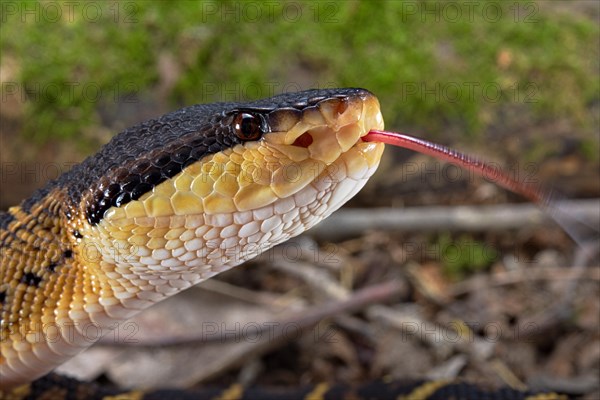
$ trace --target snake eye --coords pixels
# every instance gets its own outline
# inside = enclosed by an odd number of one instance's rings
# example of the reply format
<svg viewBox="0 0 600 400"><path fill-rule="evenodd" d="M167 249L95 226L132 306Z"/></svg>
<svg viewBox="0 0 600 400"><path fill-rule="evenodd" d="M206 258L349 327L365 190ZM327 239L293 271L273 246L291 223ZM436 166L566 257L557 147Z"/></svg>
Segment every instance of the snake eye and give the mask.
<svg viewBox="0 0 600 400"><path fill-rule="evenodd" d="M262 126L262 121L260 117L247 113L239 113L235 118L233 122L234 131L237 137L243 141L256 140L260 139L264 132Z"/></svg>

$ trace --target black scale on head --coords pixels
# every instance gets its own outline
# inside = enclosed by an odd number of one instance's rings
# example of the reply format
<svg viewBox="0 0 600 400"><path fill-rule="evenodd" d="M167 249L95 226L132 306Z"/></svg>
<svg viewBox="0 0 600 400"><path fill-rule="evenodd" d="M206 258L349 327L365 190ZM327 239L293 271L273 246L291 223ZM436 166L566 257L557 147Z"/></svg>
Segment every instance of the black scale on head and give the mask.
<svg viewBox="0 0 600 400"><path fill-rule="evenodd" d="M235 117L242 113L249 113L259 117L265 134L269 132L271 123L276 123L276 116L269 122L269 112L284 109L293 112L312 106L327 98L343 98L350 95L368 94L365 89L325 89L283 94L271 98L245 103L218 103L191 106L142 123L126 130L116 136L96 154L90 157L22 203L22 208L27 211L55 188L66 190L68 202L63 211L69 219L73 216L71 210L77 210L83 198L86 219L92 226L101 221L106 210L114 206L120 207L150 191L155 186L176 175L186 167L208 155L222 151L244 141L237 136L233 129Z"/></svg>

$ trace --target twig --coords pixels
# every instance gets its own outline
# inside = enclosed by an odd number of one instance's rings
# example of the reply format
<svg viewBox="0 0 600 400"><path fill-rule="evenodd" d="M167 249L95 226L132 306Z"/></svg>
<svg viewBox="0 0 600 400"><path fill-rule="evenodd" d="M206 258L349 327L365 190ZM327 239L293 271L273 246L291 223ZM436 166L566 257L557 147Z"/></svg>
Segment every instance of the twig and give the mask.
<svg viewBox="0 0 600 400"><path fill-rule="evenodd" d="M501 379L509 386L515 389L525 391L527 387L501 359L495 359L491 361L492 367Z"/></svg>
<svg viewBox="0 0 600 400"><path fill-rule="evenodd" d="M244 330L244 334L250 337L233 339L226 331L209 345L196 346L195 344L206 341L199 337L194 340L193 334L185 339L186 346L177 346L167 349L161 348L155 349L153 357L168 357L164 354L176 353L181 361L162 373L159 380L151 371L146 373L138 368L134 374L130 368L140 362L147 353L145 348L132 348L120 358L114 361L107 373L110 379L124 386L129 386L135 381L137 387L149 388L167 384L173 387L187 387L220 374L227 370L242 365L252 358L258 357L286 342L297 339L298 335L315 325L324 318L332 317L344 312L362 309L369 304L387 301L397 296L404 287L398 282L388 282L372 286L354 293L346 300L332 302L315 306L301 313L271 321L266 331L260 329L256 331ZM318 332L318 340L330 340L335 331ZM180 341L172 341L168 343L150 343L153 345L184 344ZM149 342L137 344L149 345Z"/></svg>
<svg viewBox="0 0 600 400"><path fill-rule="evenodd" d="M278 298L278 295L265 292L258 292L224 282L217 279L210 279L193 288L203 290L207 290L213 292L222 294L250 303L268 306L272 307Z"/></svg>
<svg viewBox="0 0 600 400"><path fill-rule="evenodd" d="M429 345L438 351L442 356L451 354L453 350L458 348L463 352L476 359L484 360L490 357L493 352L495 343L491 341L487 341L468 329L467 325L459 321L455 321L453 329L447 328L433 322L425 320L415 313L403 310L397 310L390 307L375 305L368 309L367 313L370 318L379 319L402 332L403 336L407 338L412 337Z"/></svg>
<svg viewBox="0 0 600 400"><path fill-rule="evenodd" d="M394 208L362 209L344 209L335 213L329 218L316 227L310 230L309 234L320 239L330 240L353 236L361 233L367 230L400 231L428 231L441 230L464 231L495 231L525 227L535 227L553 225L553 219L542 210L533 204L511 204L510 205L476 206L436 207ZM560 203L561 208L567 209L570 215L591 225L598 225L600 221L600 199L564 201Z"/></svg>
<svg viewBox="0 0 600 400"><path fill-rule="evenodd" d="M572 269L554 267L550 268L542 267L533 267L533 268L505 271L485 276L479 275L461 282L457 283L449 289L448 294L451 297L457 297L475 291L483 291L490 288L495 287L518 284L526 281L555 280L566 281L582 279L596 281L600 281L600 270L597 268L588 268L583 275L578 275L574 276Z"/></svg>
<svg viewBox="0 0 600 400"><path fill-rule="evenodd" d="M395 309L384 305L377 304L369 307L366 312L369 317L379 319L400 330L408 337L415 337L427 343L438 350L438 352L447 355L451 353L453 348L458 348L478 359L487 359L493 350L494 344L483 340L472 332L456 332L423 319L417 314ZM313 265L306 263L291 263L279 260L273 264L274 267L299 277L322 293L332 298L338 299L350 296L349 292L340 285L327 274ZM431 336L429 329L433 327L436 334ZM468 329L466 325L462 324L461 328Z"/></svg>
<svg viewBox="0 0 600 400"><path fill-rule="evenodd" d="M274 262L273 267L282 271L290 275L298 277L311 286L324 293L329 298L339 300L345 299L350 296L350 292L333 280L327 272L321 269L317 268L312 264L303 262L296 262L286 261L282 259L279 259Z"/></svg>
<svg viewBox="0 0 600 400"><path fill-rule="evenodd" d="M260 336L267 328L270 338L277 338L286 334L280 330L293 325L295 330L307 329L326 318L335 316L341 313L359 310L370 304L384 302L398 295L405 288L399 281L391 281L365 288L353 293L342 300L333 301L315 306L288 316L284 318L278 317L265 328L258 325L256 329L247 329L243 331L249 336ZM186 335L170 336L163 336L157 339L151 338L139 339L135 342L110 341L110 346L149 347L160 347L194 343L225 342L232 338L225 331L223 335L212 335L208 337L200 329L199 332L190 332Z"/></svg>

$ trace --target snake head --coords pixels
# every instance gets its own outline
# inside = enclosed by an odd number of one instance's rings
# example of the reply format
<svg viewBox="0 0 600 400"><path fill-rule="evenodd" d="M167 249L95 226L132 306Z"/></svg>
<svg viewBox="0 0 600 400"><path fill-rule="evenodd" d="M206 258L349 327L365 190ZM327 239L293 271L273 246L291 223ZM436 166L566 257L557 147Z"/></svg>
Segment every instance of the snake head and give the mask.
<svg viewBox="0 0 600 400"><path fill-rule="evenodd" d="M107 173L109 182L101 185L127 196L127 201L118 202L104 198L107 207L96 223L77 227L87 245L94 243L102 256L98 269L116 271L120 274L144 277L159 275L164 290L178 290L183 286L197 282L242 262L279 243L305 231L332 213L359 191L377 167L385 145L378 143L367 143L361 139L372 129L383 129L383 122L376 97L365 89L328 89L286 94L250 103L220 103L184 109L149 123L153 130L171 133L176 120L178 133L168 142L145 151L133 166L123 165ZM138 191L134 185L121 184L133 180L144 189ZM154 181L144 182L144 176L154 176ZM137 127L134 134L145 128Z"/></svg>
<svg viewBox="0 0 600 400"><path fill-rule="evenodd" d="M344 179L357 178L378 163L383 146L364 144L361 139L369 130L384 126L377 98L365 89L336 89L332 90L318 90L282 95L231 111L229 118L234 119L242 115L253 116L265 132L258 140L246 141L206 160L204 173L210 173L210 169L224 172L213 182L206 182L208 189L205 193L209 196L207 203L209 211L244 211L256 209L289 197L312 185L322 192L332 189ZM223 187L225 192L208 193L212 183L212 188Z"/></svg>

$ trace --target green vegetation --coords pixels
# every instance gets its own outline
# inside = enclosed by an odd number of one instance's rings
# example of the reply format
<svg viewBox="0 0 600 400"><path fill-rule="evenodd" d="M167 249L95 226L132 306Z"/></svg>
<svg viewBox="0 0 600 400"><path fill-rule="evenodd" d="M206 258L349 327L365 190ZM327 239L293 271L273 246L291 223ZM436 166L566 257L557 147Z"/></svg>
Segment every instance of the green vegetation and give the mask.
<svg viewBox="0 0 600 400"><path fill-rule="evenodd" d="M475 137L502 118L497 111L516 107L536 120L551 121L565 119L589 136L595 124L588 109L599 100L599 29L596 21L584 11L564 12L547 3L515 2L339 2L178 2L146 1L117 3L105 2L76 3L30 3L9 2L3 6L0 42L3 66L8 60L18 67L14 80L26 95L25 133L34 139L71 138L83 129L101 122L97 109L132 92L142 99L162 84L158 59L165 55L175 60L176 80L165 94L170 108L186 104L267 96L281 91L318 86L360 86L372 90L380 98L387 126L434 134L443 130ZM58 19L50 4L63 12ZM8 90L4 77L2 91Z"/></svg>
<svg viewBox="0 0 600 400"><path fill-rule="evenodd" d="M443 272L449 277L455 280L459 280L475 272L480 271L490 266L493 262L497 261L498 255L497 251L488 244L476 240L469 235L464 234L459 237L454 239L447 233L441 235L431 247L431 251L437 254L442 265Z"/></svg>

